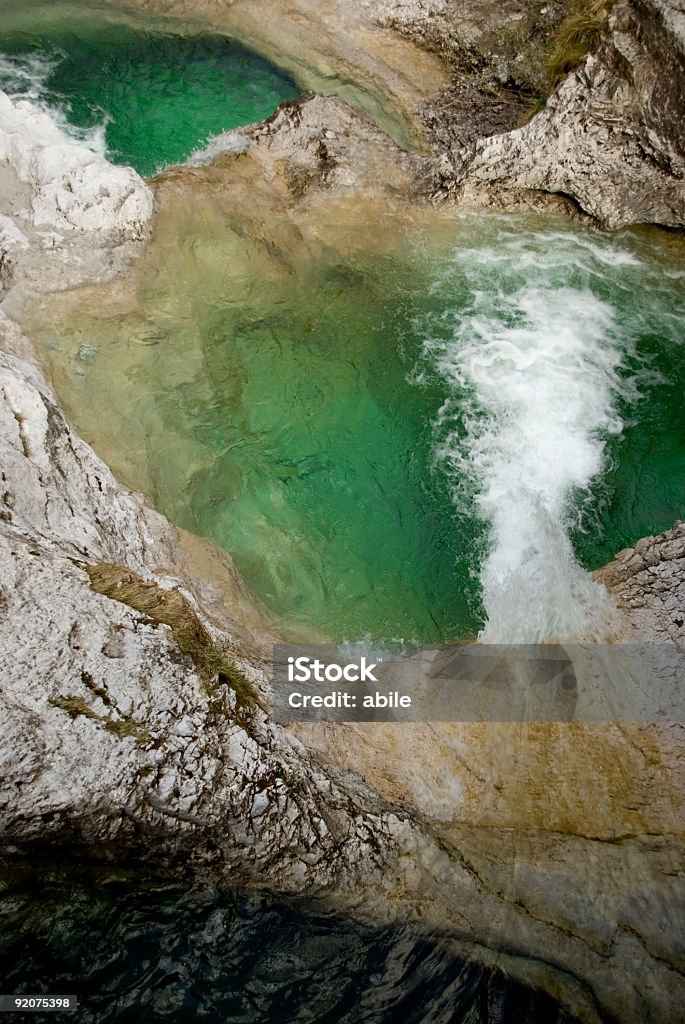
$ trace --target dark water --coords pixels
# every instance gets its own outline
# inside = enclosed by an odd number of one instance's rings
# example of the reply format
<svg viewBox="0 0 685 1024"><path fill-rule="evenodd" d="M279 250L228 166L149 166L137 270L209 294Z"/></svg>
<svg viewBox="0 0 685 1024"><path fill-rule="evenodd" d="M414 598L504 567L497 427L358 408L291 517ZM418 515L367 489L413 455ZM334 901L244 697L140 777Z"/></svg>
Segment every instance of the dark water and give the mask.
<svg viewBox="0 0 685 1024"><path fill-rule="evenodd" d="M0 987L4 993L44 993L77 994L80 1009L73 1013L3 1014L3 1021L141 1024L148 1022L211 1022L215 1024L282 1024L295 1021L316 1024L395 1024L573 1024L574 1019L544 994L513 984L503 973L457 959L447 948L405 926L375 931L256 892L169 881L111 868L6 863L0 870Z"/></svg>

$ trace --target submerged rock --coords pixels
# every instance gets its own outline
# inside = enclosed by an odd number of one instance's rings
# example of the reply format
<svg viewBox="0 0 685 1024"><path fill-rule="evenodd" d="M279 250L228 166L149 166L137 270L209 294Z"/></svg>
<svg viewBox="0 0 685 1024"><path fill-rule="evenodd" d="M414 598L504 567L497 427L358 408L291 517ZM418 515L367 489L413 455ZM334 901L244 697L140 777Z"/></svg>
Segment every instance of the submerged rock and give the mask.
<svg viewBox="0 0 685 1024"><path fill-rule="evenodd" d="M510 973L548 989L592 1022L604 1015L629 1022L670 1024L685 1001L682 890L682 729L567 724L320 728L291 733L268 720L265 638L243 628L239 603L229 608L184 563L180 536L138 496L124 488L67 423L17 327L4 319L5 346L15 354L0 356L0 609L0 833L7 844L72 844L106 853L134 853L165 863L310 894L326 887L337 905L371 921L393 920L408 914L435 931L455 937L467 953L500 962ZM126 172L112 193L89 156L71 160L59 141L8 155L0 171L10 216L2 222L3 274L8 313L38 286L45 290L115 275L134 253L153 209L147 186ZM288 232L306 220L305 201L345 196L359 236L359 194L378 202L426 194L431 164L392 145L378 129L339 100L318 98L284 107L269 122L242 132L250 146L235 146L212 166L167 172L154 186L182 203L195 181L225 189L221 161L243 161L246 204L264 199L294 214ZM464 196L481 188L566 191L606 224L667 208L679 171L677 145L671 171L657 160L647 177L656 193L629 199L642 163L629 164L628 183L613 171L644 142L603 120L582 121L591 106L583 76L615 64L607 90L634 73L617 56L623 35L655 54L652 38L613 20L612 36L529 128L476 146L464 173ZM678 595L682 550L678 532L620 557L602 578L643 636L660 639L681 628ZM182 608L194 636L207 637L218 660L214 673L180 633L168 604ZM560 143L578 156L583 129L600 163L584 176ZM555 134L555 120L575 104L583 113L566 135ZM674 126L658 113L654 153ZM655 91L655 111L672 110L675 93ZM257 694L239 693L241 676ZM639 6L623 2L613 18ZM673 5L644 3L662 14Z"/></svg>
<svg viewBox="0 0 685 1024"><path fill-rule="evenodd" d="M91 449L72 432L35 368L4 354L0 358L0 397L2 488L0 499L0 707L2 739L0 746L0 834L11 843L79 843L176 862L182 852L185 863L272 881L278 888L296 890L379 870L406 827L360 780L319 769L291 736L271 724L257 703L236 687L229 675L242 670L256 688L265 686L264 675L236 652L236 636L206 620L202 625L195 597L174 570L176 540L173 529L137 496L121 488ZM122 583L136 579L126 569L139 573L140 585L156 591L160 604L181 600L224 659L229 677L194 658L167 617L140 611ZM105 562L122 568L110 598L92 587L95 568Z"/></svg>

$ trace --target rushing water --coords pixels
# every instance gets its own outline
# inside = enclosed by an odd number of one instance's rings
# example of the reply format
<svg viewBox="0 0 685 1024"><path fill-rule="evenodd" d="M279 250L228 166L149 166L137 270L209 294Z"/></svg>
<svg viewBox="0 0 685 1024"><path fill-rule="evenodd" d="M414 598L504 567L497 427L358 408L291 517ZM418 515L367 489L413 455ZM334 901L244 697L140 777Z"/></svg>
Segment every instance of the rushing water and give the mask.
<svg viewBox="0 0 685 1024"><path fill-rule="evenodd" d="M304 228L294 241L277 221L250 220L249 204L196 174L198 187L162 204L154 236L130 283L54 298L33 322L72 420L129 484L144 489L170 518L226 547L254 591L282 620L341 639L412 644L450 640L480 631L486 640L527 642L603 631L607 624L605 602L586 572L638 537L670 526L685 504L685 360L685 255L682 245L632 231L611 237L547 218L454 216L448 235L408 224L395 242L375 254L315 244ZM457 957L449 946L405 927L376 932L256 893L186 885L111 869L74 870L37 861L0 869L0 962L5 990L77 992L80 1021L355 1022L570 1024L570 1018L549 999ZM223 38L139 30L112 16L69 15L69 5L42 6L40 19L8 3L0 38L0 86L47 109L74 138L147 174L187 158L217 133L265 116L297 87L268 64ZM247 157L242 162L248 189L260 187Z"/></svg>
<svg viewBox="0 0 685 1024"><path fill-rule="evenodd" d="M451 243L411 230L383 257L318 253L280 251L276 229L211 196L171 211L137 270L137 302L124 311L75 305L67 317L51 312L42 331L63 396L77 424L129 482L144 489L172 519L226 547L258 596L278 615L338 639L414 644L452 639L482 630L485 640L526 642L573 635L601 635L608 627L602 594L585 572L640 536L666 527L682 512L685 484L682 336L685 302L682 246L674 242L670 254L635 232L612 237L547 219L464 217L455 220ZM296 87L265 62L223 38L144 31L114 16L58 5L25 10L10 3L0 38L0 84L50 110L71 133L146 172L187 157L216 132L265 115Z"/></svg>
<svg viewBox="0 0 685 1024"><path fill-rule="evenodd" d="M74 1013L31 1014L32 1021L56 1024L134 1024L206 1022L212 1024L283 1024L297 1021L315 1024L394 1024L397 1020L413 1024L573 1024L573 1018L547 996L514 983L503 974L460 959L448 943L425 937L407 925L374 931L296 904L240 889L222 889L147 877L117 868L10 863L0 866L0 963L4 992L77 994L80 1008ZM25 1015L7 1014L7 1023L25 1019Z"/></svg>
<svg viewBox="0 0 685 1024"><path fill-rule="evenodd" d="M298 94L295 83L262 58L221 36L172 34L148 28L144 31L124 21L80 8L76 17L70 7L57 4L54 8L18 10L11 5L0 26L0 87L13 97L27 99L47 111L68 133L117 163L132 164L143 176L151 175L164 166L184 161L219 133L266 118L282 101Z"/></svg>
<svg viewBox="0 0 685 1024"><path fill-rule="evenodd" d="M644 290L646 265L626 247L568 231L520 232L510 221L494 237L458 247L435 285L441 295L456 297L434 321L438 335L423 342L426 355L447 387L447 396L438 416L438 459L446 465L452 479L455 504L463 512L469 507L488 527L488 546L479 569L486 623L483 639L498 642L527 642L596 632L600 636L607 620L602 593L577 563L570 536L573 525L583 528L583 510L592 484L609 465L608 446L624 431L624 417L631 416L647 377L641 370L638 348L650 316L646 310L625 312L626 301L639 274ZM664 321L659 301L654 315Z"/></svg>
<svg viewBox="0 0 685 1024"><path fill-rule="evenodd" d="M584 570L603 563L625 544L669 526L682 512L685 486L682 336L685 288L680 249L670 259L639 233L610 237L556 221L478 216L456 219L449 244L409 232L393 254L291 265L245 242L245 229L197 199L197 209L171 214L139 268L135 306L114 312L96 301L72 304L66 317L53 310L41 330L61 391L77 424L124 476L149 493L172 519L226 547L258 595L278 614L347 640L434 642L485 631L487 639L527 642L604 628L603 600Z"/></svg>

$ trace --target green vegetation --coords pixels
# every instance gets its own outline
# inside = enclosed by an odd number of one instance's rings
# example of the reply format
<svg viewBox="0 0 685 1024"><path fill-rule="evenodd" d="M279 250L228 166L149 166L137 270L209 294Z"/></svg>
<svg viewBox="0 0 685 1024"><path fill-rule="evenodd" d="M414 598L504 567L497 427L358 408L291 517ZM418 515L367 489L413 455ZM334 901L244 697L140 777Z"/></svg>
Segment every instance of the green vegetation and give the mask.
<svg viewBox="0 0 685 1024"><path fill-rule="evenodd" d="M554 90L568 74L576 68L588 54L596 48L601 40L606 26L608 15L615 0L575 0L568 14L555 34L550 55L545 63L545 68L550 92Z"/></svg>
<svg viewBox="0 0 685 1024"><path fill-rule="evenodd" d="M552 37L544 64L544 71L547 88L544 94L536 98L521 118L519 126L525 125L545 107L549 96L557 88L570 72L576 69L587 55L597 48L605 31L608 15L616 0L574 0L566 16Z"/></svg>
<svg viewBox="0 0 685 1024"><path fill-rule="evenodd" d="M200 676L207 685L226 684L235 692L238 706L254 705L256 698L254 687L239 669L229 662L222 651L214 642L186 599L177 589L165 590L154 583L146 581L126 567L106 563L85 566L92 588L96 592L126 605L148 617L156 625L164 624L169 627L181 652L192 660Z"/></svg>
<svg viewBox="0 0 685 1024"><path fill-rule="evenodd" d="M115 719L97 714L82 697L73 696L55 698L49 701L51 705L66 712L72 720L82 716L98 722L109 732L121 739L131 736L141 743L146 745L153 742L153 738L149 732L129 718Z"/></svg>
<svg viewBox="0 0 685 1024"><path fill-rule="evenodd" d="M519 128L530 122L546 105L547 101L547 96L540 96L534 100L530 107L526 110L519 123Z"/></svg>
<svg viewBox="0 0 685 1024"><path fill-rule="evenodd" d="M95 720L100 720L100 717L90 707L84 699L75 696L56 698L49 701L51 705L66 712L72 720L82 716Z"/></svg>

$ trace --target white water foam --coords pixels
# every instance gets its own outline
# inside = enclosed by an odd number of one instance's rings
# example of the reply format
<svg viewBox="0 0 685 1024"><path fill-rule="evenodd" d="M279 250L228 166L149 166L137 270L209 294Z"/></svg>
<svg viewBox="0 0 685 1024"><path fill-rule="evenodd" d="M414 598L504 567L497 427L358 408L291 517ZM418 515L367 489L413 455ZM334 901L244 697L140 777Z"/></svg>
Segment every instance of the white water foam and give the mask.
<svg viewBox="0 0 685 1024"><path fill-rule="evenodd" d="M195 167L206 166L222 155L244 155L250 147L250 141L238 132L231 130L210 137L205 145L192 153L185 162L186 166Z"/></svg>
<svg viewBox="0 0 685 1024"><path fill-rule="evenodd" d="M616 398L636 396L635 384L618 373L630 346L620 337L614 308L592 292L592 281L609 264L636 263L635 256L578 238L548 234L525 240L506 233L497 246L458 251L449 272L467 293L462 310L451 319L449 336L425 340L424 351L450 391L440 413L436 455L453 480L456 504L474 503L478 514L489 526L489 546L479 570L486 621L480 639L496 643L534 643L553 639L604 638L610 629L610 607L605 591L592 580L575 559L568 532L578 514L578 504L604 466L606 438L623 430Z"/></svg>
<svg viewBox="0 0 685 1024"><path fill-rule="evenodd" d="M96 124L89 128L79 127L69 121L71 110L67 101L60 105L48 99L49 93L48 81L52 73L63 58L58 54L33 53L16 56L0 54L0 90L4 92L13 100L28 100L36 109L48 115L51 119L67 137L82 145L99 156L107 158L106 128L111 119L104 111Z"/></svg>

